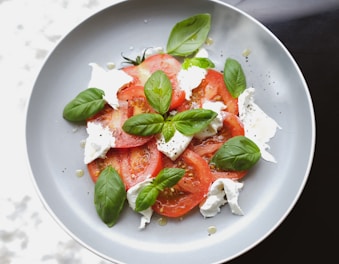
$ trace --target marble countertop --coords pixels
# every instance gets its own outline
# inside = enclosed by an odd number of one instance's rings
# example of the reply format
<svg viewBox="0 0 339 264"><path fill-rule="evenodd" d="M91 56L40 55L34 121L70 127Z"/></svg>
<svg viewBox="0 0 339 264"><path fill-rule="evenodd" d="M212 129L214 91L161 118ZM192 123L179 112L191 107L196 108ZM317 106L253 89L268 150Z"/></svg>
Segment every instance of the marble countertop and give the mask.
<svg viewBox="0 0 339 264"><path fill-rule="evenodd" d="M26 163L24 134L25 110L34 81L46 57L62 36L84 19L94 13L118 1L80 0L75 1L65 0L0 0L0 30L1 34L0 49L0 78L2 86L0 100L0 107L2 115L2 125L0 141L2 156L1 160L2 170L0 189L0 264L21 264L25 263L40 264L104 264L108 262L80 245L69 236L52 218L43 206L37 195L29 176L29 171ZM287 29L284 29L285 21L292 21L305 16L311 16L339 6L339 0L326 1L296 0L256 0L248 1L244 0L234 1L224 1L231 4L252 15L272 29L287 36ZM247 263L248 257L244 259L240 258L233 263ZM289 37L283 40L289 43Z"/></svg>

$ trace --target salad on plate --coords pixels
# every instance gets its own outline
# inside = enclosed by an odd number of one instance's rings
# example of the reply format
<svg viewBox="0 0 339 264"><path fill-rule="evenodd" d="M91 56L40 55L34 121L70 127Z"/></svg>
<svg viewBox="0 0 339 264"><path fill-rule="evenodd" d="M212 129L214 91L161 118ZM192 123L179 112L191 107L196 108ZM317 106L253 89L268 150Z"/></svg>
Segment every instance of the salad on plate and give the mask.
<svg viewBox="0 0 339 264"><path fill-rule="evenodd" d="M213 45L213 41L209 36L212 16L207 13L201 13L187 18L175 24L171 31L165 48L157 47L145 48L140 56L134 59L122 56L127 65L117 69L113 67L104 68L94 62L88 63L92 70L88 87L81 92L63 108L63 118L70 122L85 122L88 135L85 141L84 152L84 162L94 183L94 204L99 217L109 228L115 225L127 201L132 210L142 215L139 228L143 229L149 223L154 212L164 217L175 218L182 217L198 207L203 217L215 217L220 211L221 207L227 203L234 214L244 215L238 203L238 195L244 184L243 180L252 167L262 158L270 162L277 162L270 152L268 142L274 136L279 125L254 102L255 89L247 86L245 74L240 63L231 57L226 58L222 71L216 69L215 64L209 57L205 45Z"/></svg>

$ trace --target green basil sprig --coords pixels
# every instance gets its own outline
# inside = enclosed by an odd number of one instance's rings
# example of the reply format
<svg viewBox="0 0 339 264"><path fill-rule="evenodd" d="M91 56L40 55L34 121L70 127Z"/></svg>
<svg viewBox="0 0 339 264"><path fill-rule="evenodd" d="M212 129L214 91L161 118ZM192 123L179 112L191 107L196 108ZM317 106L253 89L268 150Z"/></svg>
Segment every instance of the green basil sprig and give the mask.
<svg viewBox="0 0 339 264"><path fill-rule="evenodd" d="M173 186L182 178L185 173L185 169L175 168L163 168L159 173L151 182L142 188L137 197L135 211L139 212L145 210L154 204L160 191L162 191L166 188L169 188Z"/></svg>
<svg viewBox="0 0 339 264"><path fill-rule="evenodd" d="M166 48L167 53L176 56L186 56L190 55L199 49L203 45L207 38L211 25L211 15L206 13L204 14L198 14L190 17L179 22L175 24L170 33Z"/></svg>
<svg viewBox="0 0 339 264"><path fill-rule="evenodd" d="M153 73L147 81L144 88L145 93L147 100L150 104L158 113L142 113L131 117L124 122L122 129L127 133L140 136L149 136L162 133L167 143L174 134L176 130L187 136L191 136L205 128L217 115L214 111L206 109L195 109L189 110L172 115L167 114L171 102L172 88L170 81L164 72L160 70Z"/></svg>
<svg viewBox="0 0 339 264"><path fill-rule="evenodd" d="M237 60L231 58L227 58L224 67L223 77L228 90L231 94L233 98L238 98L241 93L246 89L246 78L241 65Z"/></svg>
<svg viewBox="0 0 339 264"><path fill-rule="evenodd" d="M260 149L258 147L253 141L248 138L244 136L236 136L231 138L223 144L221 148L215 153L211 160L211 164L213 164L218 168L223 170L240 171L247 170L254 166L258 161L260 159L261 155Z"/></svg>
<svg viewBox="0 0 339 264"><path fill-rule="evenodd" d="M95 186L94 201L97 213L105 224L109 227L115 225L122 210L124 204L127 197L124 184L119 175L117 171L111 166L107 166L100 174Z"/></svg>
<svg viewBox="0 0 339 264"><path fill-rule="evenodd" d="M91 116L95 114L104 108L105 104L105 100L103 98L104 93L102 90L95 88L89 88L79 93L72 101L71 101L65 106L63 112L63 116L66 120L76 122L84 121Z"/></svg>
<svg viewBox="0 0 339 264"><path fill-rule="evenodd" d="M173 116L170 116L165 119L162 115L155 113L148 113L138 114L126 120L122 127L125 132L131 134L141 136L149 136L161 133L163 133L166 143L170 140L174 134L176 130L187 136L191 136L199 132L207 126L217 115L214 111L206 109L194 109L181 112Z"/></svg>

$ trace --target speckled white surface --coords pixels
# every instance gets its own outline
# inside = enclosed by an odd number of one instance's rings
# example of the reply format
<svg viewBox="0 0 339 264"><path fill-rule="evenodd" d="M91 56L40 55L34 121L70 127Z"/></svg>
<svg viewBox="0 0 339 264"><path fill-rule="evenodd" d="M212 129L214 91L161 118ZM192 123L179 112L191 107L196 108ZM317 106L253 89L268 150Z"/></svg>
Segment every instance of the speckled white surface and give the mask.
<svg viewBox="0 0 339 264"><path fill-rule="evenodd" d="M85 18L99 10L117 1L81 0L74 1L66 0L0 0L0 30L1 34L0 47L0 74L1 88L0 105L2 129L0 139L2 168L0 190L0 264L7 264L47 264L66 263L75 264L103 264L108 262L83 247L73 240L52 218L44 208L34 189L26 162L24 134L25 110L34 81L46 57L56 44L60 38ZM257 1L224 1L231 3L263 20L272 18L279 8L285 7L279 11L280 17L284 14L297 14L297 9L283 1L270 1L268 6L265 0ZM311 11L316 7L316 1L312 1L313 6L308 5L306 1L291 1L291 3L298 3Z"/></svg>
<svg viewBox="0 0 339 264"><path fill-rule="evenodd" d="M3 93L0 98L0 105L2 116L2 127L0 140L1 150L1 164L2 168L0 190L0 264L35 264L42 263L47 264L66 263L102 264L109 263L83 247L73 240L52 218L43 206L34 189L26 162L24 134L25 110L34 81L42 65L45 58L61 37L88 16L115 1L103 1L87 0L75 1L53 0L35 0L31 1L19 0L0 1L0 30L1 34L0 49L0 77Z"/></svg>

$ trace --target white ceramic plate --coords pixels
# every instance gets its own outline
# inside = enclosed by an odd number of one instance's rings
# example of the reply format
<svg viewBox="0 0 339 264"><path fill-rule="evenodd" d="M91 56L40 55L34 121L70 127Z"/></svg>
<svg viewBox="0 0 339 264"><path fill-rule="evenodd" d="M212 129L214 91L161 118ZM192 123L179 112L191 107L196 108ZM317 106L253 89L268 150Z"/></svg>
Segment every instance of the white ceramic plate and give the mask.
<svg viewBox="0 0 339 264"><path fill-rule="evenodd" d="M46 60L38 76L31 95L27 113L26 134L28 158L34 182L44 205L60 225L76 240L89 249L109 260L120 263L220 263L230 260L252 248L268 236L286 218L302 192L311 167L315 143L315 121L312 103L306 83L297 65L289 53L273 34L252 17L226 4L217 1L197 0L181 1L136 0L122 2L102 10L84 21L62 39ZM122 61L121 55L139 55L142 49L152 46L165 46L171 29L175 23L192 15L207 12L212 14L212 25L210 36L214 42L208 48L211 59L218 62L217 67L221 70L226 57L233 57L243 65L248 84L256 88L256 103L282 127L270 143L272 153L277 160L277 164L261 161L244 181L245 185L241 193L239 202L245 216L233 216L226 205L215 218L204 219L198 210L180 220L170 220L166 226L160 226L157 221L159 217L154 216L152 221L143 232L138 229L140 217L126 206L117 224L109 229L97 216L93 202L94 186L87 173L79 179L74 172L78 169L86 170L83 160L83 151L79 142L87 137L84 127L66 122L62 117L62 109L76 94L85 89L90 77L89 62L96 62L104 67L108 61L118 64ZM212 225L217 227L217 233L208 236L207 228ZM247 59L242 54L246 48L252 52Z"/></svg>

